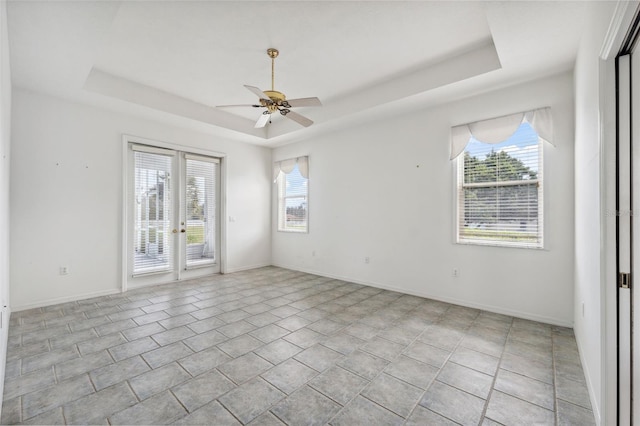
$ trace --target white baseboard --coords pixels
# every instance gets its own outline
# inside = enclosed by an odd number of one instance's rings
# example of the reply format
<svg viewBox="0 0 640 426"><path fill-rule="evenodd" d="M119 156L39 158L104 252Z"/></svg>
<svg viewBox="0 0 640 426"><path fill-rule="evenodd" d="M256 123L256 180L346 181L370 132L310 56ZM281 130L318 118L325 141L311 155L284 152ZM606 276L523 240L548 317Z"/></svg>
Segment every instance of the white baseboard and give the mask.
<svg viewBox="0 0 640 426"><path fill-rule="evenodd" d="M77 301L97 297L121 293L121 289L113 289L109 290L105 290L71 296L43 300L23 305L18 305L12 310L16 312L29 309L38 308L63 303ZM226 273L230 273L237 272L264 267L271 266L271 263L264 263L262 264L243 266L231 269L228 269ZM129 286L129 290L150 286L167 284L175 281L169 281L167 282L152 282L148 284L133 286Z"/></svg>
<svg viewBox="0 0 640 426"><path fill-rule="evenodd" d="M595 395L595 391L589 371L586 367L587 365L586 360L583 355L584 351L583 351L579 336L576 333L575 337L578 348L581 363L583 367L583 373L584 373L588 391L591 405L595 420L597 426L599 426L602 424L601 420L600 407L596 403Z"/></svg>
<svg viewBox="0 0 640 426"><path fill-rule="evenodd" d="M173 280L154 282L142 283L144 284L130 285L128 286L128 290L140 289L141 288L159 285L163 285L175 283L179 283L183 281L188 281L192 279L198 279L198 277L194 277L183 280ZM238 267L239 268L228 269L223 273L226 274L259 268L263 267L272 266L269 262L264 264L259 264L255 265ZM216 273L211 275L217 275Z"/></svg>
<svg viewBox="0 0 640 426"><path fill-rule="evenodd" d="M254 269L271 266L275 266L270 263L266 263L262 264L259 264L246 266L242 266L234 268L229 268L223 273L227 274L231 273L244 271Z"/></svg>
<svg viewBox="0 0 640 426"><path fill-rule="evenodd" d="M23 311L28 309L39 308L57 304L78 301L96 297L111 295L121 293L121 289L111 289L109 290L103 290L89 293L85 293L76 295L42 300L37 302L31 303L24 305L19 305L12 309L13 312Z"/></svg>
<svg viewBox="0 0 640 426"><path fill-rule="evenodd" d="M566 327L573 327L573 324L557 318L543 316L535 314L507 309L500 307L472 302L467 300L439 296L431 294L427 292L417 292L408 290L398 287L372 281L364 281L352 277L337 275L295 266L283 264L275 264L265 263L263 264L249 265L228 269L225 273L232 273L264 267L273 266L327 277L383 289L417 296L468 307L535 321ZM90 298L121 293L121 289L110 289L101 291L51 299L47 299L29 304L16 306L13 310L14 312L35 308L43 307L57 304L82 300ZM143 286L129 287L131 289L145 287ZM156 285L159 283L151 283L148 285Z"/></svg>
<svg viewBox="0 0 640 426"><path fill-rule="evenodd" d="M5 377L6 359L8 344L8 336L9 322L11 311L10 307L6 307L0 311L1 318L0 339L0 396L4 396L4 385ZM2 412L0 406L0 417Z"/></svg>
<svg viewBox="0 0 640 426"><path fill-rule="evenodd" d="M488 305L466 300L435 295L425 292L417 292L408 290L398 287L371 281L364 281L350 277L337 275L283 264L272 265L283 268L341 280L369 286L435 300L462 306L472 308L479 309L491 312L534 321L559 326L573 328L573 323L562 319L544 316L536 314L508 309L496 306Z"/></svg>

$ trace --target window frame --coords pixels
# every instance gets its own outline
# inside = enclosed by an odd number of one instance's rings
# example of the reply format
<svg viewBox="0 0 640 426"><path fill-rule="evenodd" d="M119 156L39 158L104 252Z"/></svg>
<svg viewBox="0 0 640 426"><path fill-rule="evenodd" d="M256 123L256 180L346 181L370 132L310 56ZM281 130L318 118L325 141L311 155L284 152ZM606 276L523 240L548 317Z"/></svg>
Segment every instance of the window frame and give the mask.
<svg viewBox="0 0 640 426"><path fill-rule="evenodd" d="M544 190L546 180L544 170L545 144L545 140L538 135L537 147L538 145L538 178L530 180L520 180L486 183L476 183L464 184L464 160L466 149L457 157L453 163L454 185L454 209L456 213L454 220L454 243L462 245L481 246L508 248L515 248L539 250L544 250L546 241L545 234L547 215L545 215ZM461 226L464 221L464 194L463 192L465 188L495 188L511 186L521 186L524 184L534 184L534 181L537 187L538 205L538 241L534 243L525 243L513 241L502 241L494 239L486 239L461 236Z"/></svg>
<svg viewBox="0 0 640 426"><path fill-rule="evenodd" d="M300 234L309 234L309 221L310 211L309 206L310 180L310 176L305 178L302 176L307 182L305 195L286 195L286 179L287 173L281 171L276 178L277 196L277 232L293 233ZM286 228L286 201L289 199L303 199L306 203L306 219L304 229L298 229ZM292 173L297 167L300 174L297 162L292 171Z"/></svg>

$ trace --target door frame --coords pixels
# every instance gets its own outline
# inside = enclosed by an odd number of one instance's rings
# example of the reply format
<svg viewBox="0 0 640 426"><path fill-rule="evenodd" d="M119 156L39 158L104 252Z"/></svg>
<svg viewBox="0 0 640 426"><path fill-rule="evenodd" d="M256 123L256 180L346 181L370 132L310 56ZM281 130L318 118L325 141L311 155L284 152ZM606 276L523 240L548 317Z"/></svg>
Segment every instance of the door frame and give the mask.
<svg viewBox="0 0 640 426"><path fill-rule="evenodd" d="M638 131L633 113L638 99L637 86L634 82L634 74L632 70L638 57L630 51L618 55L615 60L617 105L616 110L616 201L615 208L616 246L616 278L613 284L616 288L617 322L617 423L632 424L634 416L634 374L636 361L634 337L637 331L633 321L636 314L633 286L622 287L619 278L622 273L632 276L634 263L634 227L633 218L630 213L633 208L633 147L636 143Z"/></svg>
<svg viewBox="0 0 640 426"><path fill-rule="evenodd" d="M629 52L634 36L638 29L636 25L639 1L618 0L602 44L598 59L599 96L598 103L599 110L600 166L600 207L601 211L600 226L601 237L600 252L601 273L600 277L601 289L601 301L600 305L601 327L600 351L601 355L600 387L592 390L594 394L600 392L600 408L599 419L601 425L613 425L620 424L620 398L626 398L625 394L620 396L618 351L619 339L618 331L619 307L617 222L618 213L616 203L618 187L617 150L619 134L618 72L617 57ZM590 395L595 414L596 396Z"/></svg>
<svg viewBox="0 0 640 426"><path fill-rule="evenodd" d="M220 192L219 196L220 204L220 245L219 252L220 274L226 274L227 242L227 220L226 196L227 190L226 165L227 155L221 152L140 137L132 135L122 134L122 180L121 184L122 194L120 234L121 238L121 291L125 293L128 289L128 269L130 261L128 254L130 241L127 224L130 219L128 205L128 200L131 195L128 182L131 177L128 165L129 143L144 145L217 158L220 160ZM140 288L147 285L131 287Z"/></svg>

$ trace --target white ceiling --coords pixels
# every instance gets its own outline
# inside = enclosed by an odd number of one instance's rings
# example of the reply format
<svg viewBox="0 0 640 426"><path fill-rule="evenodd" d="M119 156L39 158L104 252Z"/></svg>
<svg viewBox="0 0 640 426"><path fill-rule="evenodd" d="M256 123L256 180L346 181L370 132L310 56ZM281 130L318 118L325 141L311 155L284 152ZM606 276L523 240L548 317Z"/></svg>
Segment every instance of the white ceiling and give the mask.
<svg viewBox="0 0 640 426"><path fill-rule="evenodd" d="M269 146L291 142L346 125L403 113L417 105L427 105L572 69L594 2L566 1L470 1L370 1L196 1L8 1L8 21L13 85L73 100L193 127L228 138ZM256 97L242 86L246 84L270 90L270 61L265 49L277 47L275 89L284 92L288 98L318 96L324 107L295 109L316 122L308 129L280 116L262 130L252 127L261 112L256 109L220 109L215 105L255 103Z"/></svg>

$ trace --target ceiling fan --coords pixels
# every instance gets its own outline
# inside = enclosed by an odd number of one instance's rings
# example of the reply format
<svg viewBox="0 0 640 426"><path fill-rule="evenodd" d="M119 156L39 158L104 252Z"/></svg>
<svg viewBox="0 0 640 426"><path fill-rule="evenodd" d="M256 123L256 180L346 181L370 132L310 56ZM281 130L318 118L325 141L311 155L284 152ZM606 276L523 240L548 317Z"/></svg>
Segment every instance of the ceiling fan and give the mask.
<svg viewBox="0 0 640 426"><path fill-rule="evenodd" d="M286 100L286 95L274 89L274 65L275 59L279 54L279 50L272 48L268 48L267 53L271 59L271 80L272 84L271 90L265 91L253 86L247 85L243 86L256 95L259 99L259 104L233 105L220 105L219 108L230 107L243 107L266 108L254 126L256 128L262 128L269 122L272 114L277 112L305 127L310 126L314 121L291 110L291 108L298 107L306 107L323 106L317 97L302 98Z"/></svg>

